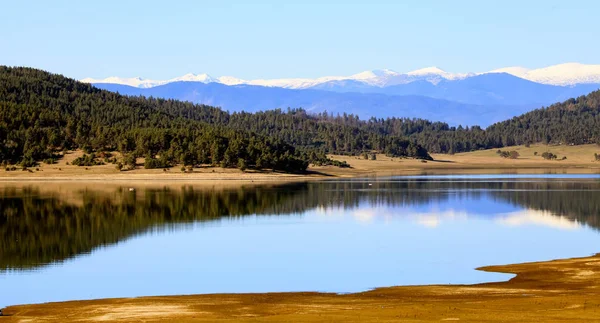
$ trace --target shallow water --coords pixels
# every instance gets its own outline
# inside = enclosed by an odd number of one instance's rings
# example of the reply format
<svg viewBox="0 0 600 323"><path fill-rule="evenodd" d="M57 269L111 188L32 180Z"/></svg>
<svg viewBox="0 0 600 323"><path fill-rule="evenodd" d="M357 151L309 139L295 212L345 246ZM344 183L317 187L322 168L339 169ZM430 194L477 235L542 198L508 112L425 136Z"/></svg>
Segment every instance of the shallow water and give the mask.
<svg viewBox="0 0 600 323"><path fill-rule="evenodd" d="M211 189L183 186L128 189L101 185L53 188L38 186L3 187L0 191L0 307L15 304L83 299L153 295L242 292L296 291L357 292L381 286L427 284L465 284L508 279L510 275L480 272L474 267L590 255L600 251L600 177L592 175L470 175L466 176L421 176L303 183L274 186L249 186L232 189Z"/></svg>

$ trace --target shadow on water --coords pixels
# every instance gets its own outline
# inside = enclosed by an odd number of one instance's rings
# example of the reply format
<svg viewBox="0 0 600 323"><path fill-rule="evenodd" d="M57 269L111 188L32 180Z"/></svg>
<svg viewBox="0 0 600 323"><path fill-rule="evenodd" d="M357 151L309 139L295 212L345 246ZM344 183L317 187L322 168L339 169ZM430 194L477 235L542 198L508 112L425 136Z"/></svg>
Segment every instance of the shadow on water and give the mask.
<svg viewBox="0 0 600 323"><path fill-rule="evenodd" d="M69 198L58 192L47 192L34 185L22 188L11 187L0 189L0 270L25 270L37 268L88 253L98 247L110 245L153 230L173 228L179 224L213 221L225 218L234 219L250 215L264 215L273 216L294 214L300 216L304 212L318 208L335 208L353 209L366 202L372 205L395 206L411 206L446 200L450 198L469 198L488 197L500 202L524 208L543 211L598 229L600 225L600 184L593 181L456 181L412 179L377 182L353 181L317 182L216 189L207 189L190 186L155 188L149 188L131 192L125 188L97 189L89 188L79 189Z"/></svg>

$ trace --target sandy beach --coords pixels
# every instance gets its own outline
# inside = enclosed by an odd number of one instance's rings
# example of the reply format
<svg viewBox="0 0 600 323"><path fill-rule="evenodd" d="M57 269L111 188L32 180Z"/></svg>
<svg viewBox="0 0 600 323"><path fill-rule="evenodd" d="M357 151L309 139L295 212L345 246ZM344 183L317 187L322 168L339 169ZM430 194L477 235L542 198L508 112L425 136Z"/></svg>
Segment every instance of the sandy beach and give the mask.
<svg viewBox="0 0 600 323"><path fill-rule="evenodd" d="M0 318L0 322L205 322L420 322L460 321L465 322L600 322L600 255L590 257L521 264L484 267L479 270L517 274L514 278L505 282L470 285L440 285L379 288L368 292L352 294L310 293L222 294L96 300L14 306L4 309L5 316Z"/></svg>

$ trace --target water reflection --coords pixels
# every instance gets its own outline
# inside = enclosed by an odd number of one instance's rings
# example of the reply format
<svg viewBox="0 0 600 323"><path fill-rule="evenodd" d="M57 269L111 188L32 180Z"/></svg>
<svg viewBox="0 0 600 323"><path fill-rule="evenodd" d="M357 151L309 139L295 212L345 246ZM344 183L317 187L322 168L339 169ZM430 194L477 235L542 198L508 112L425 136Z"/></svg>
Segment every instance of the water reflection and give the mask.
<svg viewBox="0 0 600 323"><path fill-rule="evenodd" d="M425 227L434 228L444 222L455 221L469 217L494 218L497 223L510 226L525 225L540 225L572 230L582 225L600 228L600 186L597 181L501 180L497 181L467 180L447 180L414 178L375 182L353 181L292 184L277 186L255 186L230 189L208 189L189 186L141 189L134 193L122 188L96 189L88 187L76 189L69 196L36 186L4 188L0 192L0 267L5 270L34 268L88 253L98 247L113 244L151 230L168 228L176 224L212 221L225 218L238 218L251 215L299 215L314 209L321 213L348 212L359 222L370 222L376 217L390 218L405 217ZM410 208L399 215L397 207ZM487 198L491 203L480 203Z"/></svg>

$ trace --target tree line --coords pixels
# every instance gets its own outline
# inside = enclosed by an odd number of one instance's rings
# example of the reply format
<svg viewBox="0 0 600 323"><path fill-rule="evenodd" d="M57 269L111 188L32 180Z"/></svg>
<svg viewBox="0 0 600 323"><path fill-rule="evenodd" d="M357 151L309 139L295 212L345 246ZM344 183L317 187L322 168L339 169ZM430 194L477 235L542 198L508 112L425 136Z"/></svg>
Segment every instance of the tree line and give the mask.
<svg viewBox="0 0 600 323"><path fill-rule="evenodd" d="M423 147L400 136L390 136L357 126L310 118L302 111L290 111L286 118L279 118L280 112L260 114L250 117L246 114L230 114L218 108L173 100L124 96L97 88L62 76L30 68L0 67L0 162L7 164L19 163L25 166L31 166L42 160L52 161L60 157L60 151L82 148L87 154L118 150L131 160L131 156L149 158L149 166L159 167L177 164L266 169L299 172L306 170L309 163L327 164L333 162L324 155L330 153L357 154L367 151L407 157L431 158ZM313 126L304 128L298 121L295 114L305 116ZM90 160L81 160L82 164L95 164Z"/></svg>
<svg viewBox="0 0 600 323"><path fill-rule="evenodd" d="M43 160L54 161L61 150L81 149L87 152L119 151L130 161L140 156L149 160L147 167L167 167L177 164L302 171L310 164L335 164L325 156L331 154L359 155L381 153L396 157L408 157L431 159L429 153L455 153L533 143L566 144L600 143L600 91L530 112L493 125L485 129L478 126L465 127L413 118L372 118L364 121L351 114L333 115L326 112L313 114L302 109L272 110L255 113L238 112L232 113L210 106L166 99L124 96L97 88L62 76L30 68L0 67L0 161L4 163L30 165Z"/></svg>

